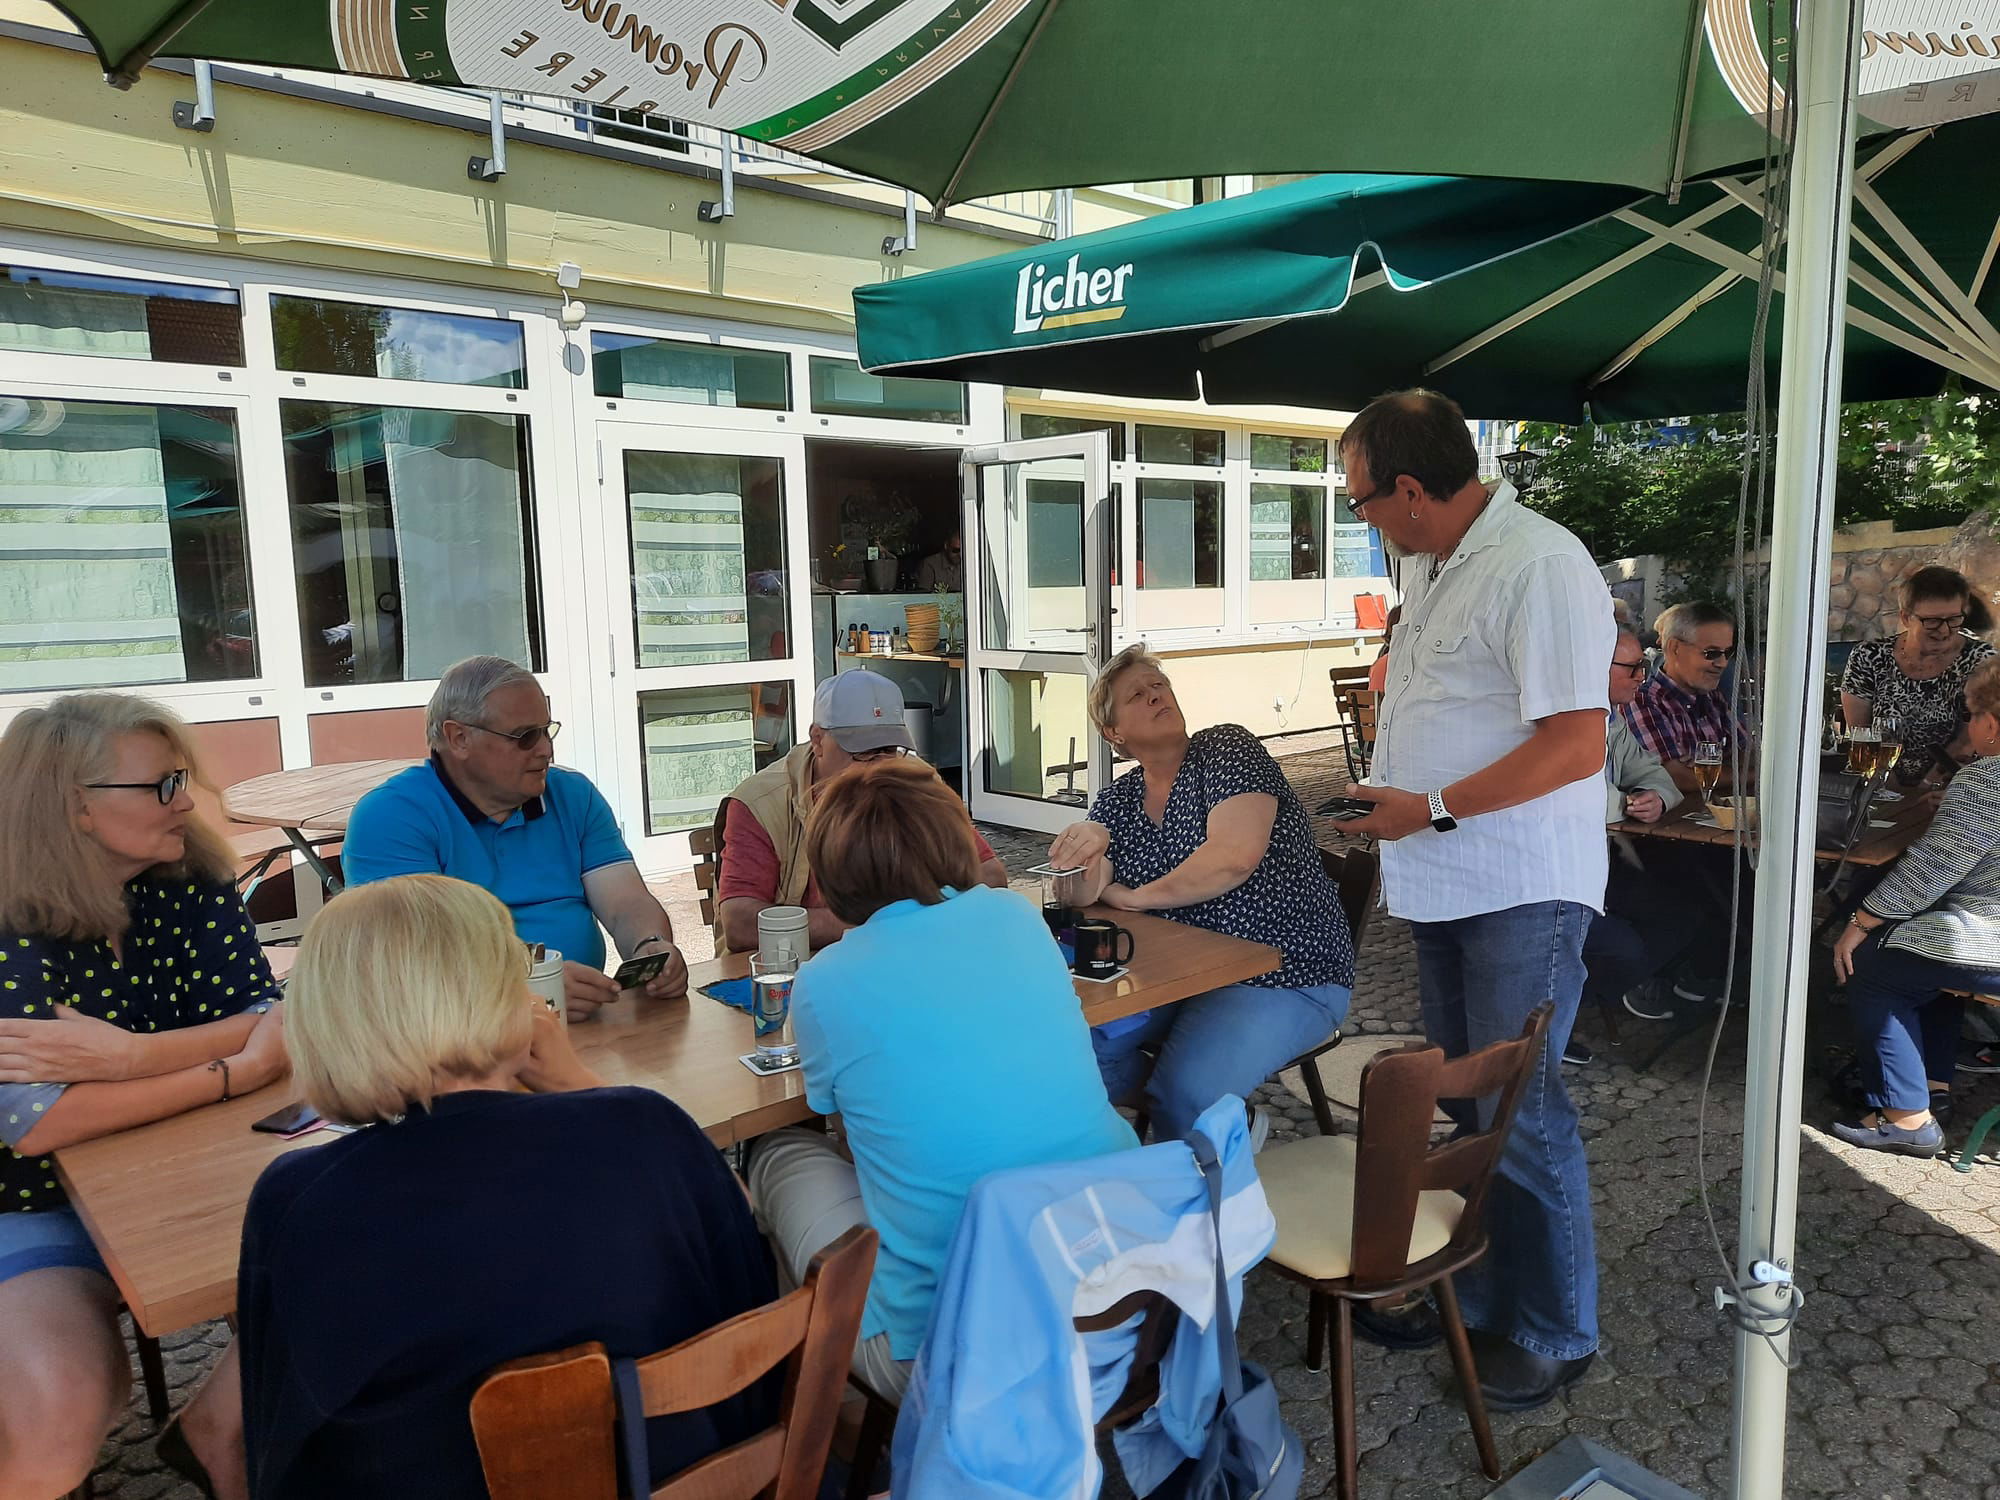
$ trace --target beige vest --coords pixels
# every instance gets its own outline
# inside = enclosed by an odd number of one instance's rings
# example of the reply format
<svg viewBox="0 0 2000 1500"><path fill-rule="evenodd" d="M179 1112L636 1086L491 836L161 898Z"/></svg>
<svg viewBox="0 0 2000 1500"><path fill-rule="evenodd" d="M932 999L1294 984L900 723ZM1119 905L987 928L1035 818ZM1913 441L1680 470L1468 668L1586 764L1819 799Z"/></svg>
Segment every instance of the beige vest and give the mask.
<svg viewBox="0 0 2000 1500"><path fill-rule="evenodd" d="M745 779L730 796L749 811L770 838L778 858L779 874L774 905L801 905L811 875L803 849L803 828L811 807L812 755L810 743L797 746L780 762ZM717 823L719 859L728 858L720 837L723 810L718 811ZM717 936L717 954L731 951L719 930Z"/></svg>

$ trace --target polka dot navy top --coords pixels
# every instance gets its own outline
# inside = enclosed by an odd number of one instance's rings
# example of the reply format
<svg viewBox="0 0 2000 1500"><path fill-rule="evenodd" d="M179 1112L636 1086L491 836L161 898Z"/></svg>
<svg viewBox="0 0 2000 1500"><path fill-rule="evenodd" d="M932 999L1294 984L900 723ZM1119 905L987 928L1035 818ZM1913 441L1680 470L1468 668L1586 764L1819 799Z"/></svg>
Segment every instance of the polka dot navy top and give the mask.
<svg viewBox="0 0 2000 1500"><path fill-rule="evenodd" d="M1197 904L1151 914L1278 947L1285 959L1280 969L1244 982L1263 987L1353 986L1355 954L1336 888L1324 872L1307 814L1273 757L1243 726L1218 725L1194 733L1167 799L1163 823L1155 824L1146 811L1144 769L1135 767L1101 790L1088 816L1111 831L1110 857L1117 882L1131 889L1161 878L1182 864L1206 841L1209 810L1236 794L1263 793L1276 797L1278 808L1266 854L1250 877L1231 891Z"/></svg>
<svg viewBox="0 0 2000 1500"><path fill-rule="evenodd" d="M263 955L251 920L234 888L222 882L143 876L126 885L130 921L121 962L104 941L55 939L0 932L0 1018L54 1019L57 1004L136 1032L150 1033L219 1021L283 997ZM0 1212L60 1207L67 1201L55 1178L52 1157L29 1158L12 1149L62 1095L63 1084L0 1084Z"/></svg>

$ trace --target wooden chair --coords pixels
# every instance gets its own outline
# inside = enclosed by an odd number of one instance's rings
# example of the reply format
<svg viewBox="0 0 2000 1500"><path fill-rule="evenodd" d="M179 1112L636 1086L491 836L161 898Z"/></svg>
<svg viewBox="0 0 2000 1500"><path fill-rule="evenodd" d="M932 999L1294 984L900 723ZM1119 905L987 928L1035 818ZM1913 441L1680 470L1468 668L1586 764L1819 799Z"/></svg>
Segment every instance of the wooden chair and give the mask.
<svg viewBox="0 0 2000 1500"><path fill-rule="evenodd" d="M700 899L700 915L715 937L720 938L719 912L717 899L722 841L723 808L719 806L711 827L694 829L690 835L690 849L698 857L693 872Z"/></svg>
<svg viewBox="0 0 2000 1500"><path fill-rule="evenodd" d="M1350 781L1359 782L1367 776L1377 732L1380 695L1364 686L1336 690L1336 698L1342 710L1344 745Z"/></svg>
<svg viewBox="0 0 2000 1500"><path fill-rule="evenodd" d="M1360 663L1328 668L1328 674L1333 694L1337 704L1341 699L1343 692L1352 689L1367 689L1372 664Z"/></svg>
<svg viewBox="0 0 2000 1500"><path fill-rule="evenodd" d="M636 1364L645 1417L700 1410L740 1392L783 1363L786 1389L776 1424L694 1465L650 1490L651 1500L808 1500L818 1494L879 1240L874 1230L858 1225L814 1257L801 1288L764 1307L743 1314ZM492 1500L620 1500L617 1414L611 1363L601 1343L590 1343L506 1363L489 1374L471 1398L471 1423Z"/></svg>
<svg viewBox="0 0 2000 1500"><path fill-rule="evenodd" d="M1362 1076L1359 1128L1354 1137L1313 1136L1272 1148L1258 1158L1258 1173L1278 1228L1267 1263L1310 1288L1307 1367L1323 1369L1329 1322L1336 1332L1332 1395L1339 1500L1356 1500L1357 1466L1351 1305L1433 1288L1485 1476L1496 1481L1502 1476L1452 1276L1486 1253L1483 1213L1487 1191L1525 1086L1540 1059L1553 1006L1536 1007L1518 1037L1448 1061L1439 1047L1416 1044L1372 1059ZM1430 1137L1438 1099L1477 1099L1499 1095L1488 1127L1433 1147Z"/></svg>
<svg viewBox="0 0 2000 1500"><path fill-rule="evenodd" d="M1178 1321L1179 1307L1162 1293L1142 1290L1130 1294L1099 1314L1075 1317L1073 1327L1082 1334L1112 1330L1143 1314L1126 1383L1118 1398L1095 1424L1094 1435L1100 1439L1142 1417L1157 1401L1160 1394L1160 1368L1170 1348ZM843 1500L862 1500L874 1492L873 1479L892 1431L897 1406L856 1375L850 1382L867 1403Z"/></svg>

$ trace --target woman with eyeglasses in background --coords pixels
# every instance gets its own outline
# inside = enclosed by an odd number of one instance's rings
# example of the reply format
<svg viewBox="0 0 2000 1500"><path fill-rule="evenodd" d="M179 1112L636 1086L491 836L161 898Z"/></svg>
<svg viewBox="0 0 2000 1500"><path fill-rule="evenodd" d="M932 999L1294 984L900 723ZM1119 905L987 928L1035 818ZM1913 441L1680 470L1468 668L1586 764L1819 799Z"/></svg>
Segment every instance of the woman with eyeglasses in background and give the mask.
<svg viewBox="0 0 2000 1500"><path fill-rule="evenodd" d="M1977 756L1967 740L1966 681L1976 667L1994 655L1994 647L1977 637L1993 629L1993 615L1962 574L1946 566L1928 566L1913 573L1903 585L1899 633L1857 645L1849 656L1841 683L1842 716L1848 729L1867 727L1879 716L1895 715L1902 727L1902 750L1893 773L1900 784L1913 787L1930 776L1944 780Z"/></svg>
<svg viewBox="0 0 2000 1500"><path fill-rule="evenodd" d="M0 1176L0 1495L38 1500L65 1494L84 1479L128 1396L128 1354L117 1324L119 1294L55 1177L52 1151L258 1089L288 1070L276 984L231 878L234 864L228 845L197 816L188 786L198 773L186 727L165 709L139 697L87 692L15 716L0 743Z"/></svg>

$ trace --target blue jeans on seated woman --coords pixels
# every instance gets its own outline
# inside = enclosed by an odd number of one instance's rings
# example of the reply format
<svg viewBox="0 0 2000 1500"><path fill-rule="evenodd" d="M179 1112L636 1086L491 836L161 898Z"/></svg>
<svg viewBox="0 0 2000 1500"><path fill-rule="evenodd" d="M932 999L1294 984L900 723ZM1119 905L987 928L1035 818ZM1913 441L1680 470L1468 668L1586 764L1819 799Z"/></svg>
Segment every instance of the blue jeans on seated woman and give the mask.
<svg viewBox="0 0 2000 1500"><path fill-rule="evenodd" d="M1965 1003L1963 995L1941 993L1945 990L2000 994L2000 972L1954 965L1901 949L1882 947L1883 935L1894 930L1890 925L1868 936L1854 954L1854 973L1846 987L1867 1103L1874 1109L1919 1112L1929 1109L1931 1081L1947 1087L1952 1082Z"/></svg>
<svg viewBox="0 0 2000 1500"><path fill-rule="evenodd" d="M1134 1100L1143 1082L1145 1104L1155 1140L1176 1140L1188 1134L1199 1115L1225 1093L1245 1097L1301 1053L1326 1040L1345 1018L1351 999L1350 987L1332 983L1308 987L1229 985L1153 1011L1135 1026L1123 1022L1092 1030L1093 1045L1108 1094L1114 1104ZM1158 1052L1148 1078L1144 1048Z"/></svg>

